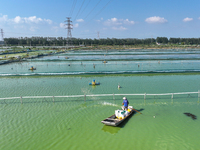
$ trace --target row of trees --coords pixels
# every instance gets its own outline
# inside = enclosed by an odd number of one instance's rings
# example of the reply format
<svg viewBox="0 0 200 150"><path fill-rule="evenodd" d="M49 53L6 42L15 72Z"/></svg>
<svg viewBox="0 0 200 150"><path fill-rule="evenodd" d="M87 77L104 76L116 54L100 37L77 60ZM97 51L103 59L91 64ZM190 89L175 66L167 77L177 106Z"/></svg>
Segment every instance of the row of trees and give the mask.
<svg viewBox="0 0 200 150"><path fill-rule="evenodd" d="M65 46L66 44L73 45L119 45L149 45L158 43L165 44L180 44L184 45L185 44L187 45L200 44L200 38L172 38L168 39L167 37L158 37L155 39L156 38L138 39L134 38L118 39L114 38L110 39L111 38L103 39L87 39L73 38L69 39L61 37L21 37L19 38L5 38L4 40L6 45L7 44L9 46L14 46L18 45L23 46Z"/></svg>
<svg viewBox="0 0 200 150"><path fill-rule="evenodd" d="M166 44L180 44L184 45L185 43L187 45L200 44L200 38L170 38L168 41L168 38L164 37L157 37L156 41L159 43Z"/></svg>

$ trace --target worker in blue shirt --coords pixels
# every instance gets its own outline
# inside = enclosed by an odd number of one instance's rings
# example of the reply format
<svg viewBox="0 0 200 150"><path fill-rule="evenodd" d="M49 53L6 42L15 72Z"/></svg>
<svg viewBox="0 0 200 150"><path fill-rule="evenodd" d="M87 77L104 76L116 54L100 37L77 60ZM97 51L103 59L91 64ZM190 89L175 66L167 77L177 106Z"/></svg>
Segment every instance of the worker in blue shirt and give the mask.
<svg viewBox="0 0 200 150"><path fill-rule="evenodd" d="M123 97L123 101L122 106L123 104L123 110L128 110L128 105L129 103L126 97Z"/></svg>

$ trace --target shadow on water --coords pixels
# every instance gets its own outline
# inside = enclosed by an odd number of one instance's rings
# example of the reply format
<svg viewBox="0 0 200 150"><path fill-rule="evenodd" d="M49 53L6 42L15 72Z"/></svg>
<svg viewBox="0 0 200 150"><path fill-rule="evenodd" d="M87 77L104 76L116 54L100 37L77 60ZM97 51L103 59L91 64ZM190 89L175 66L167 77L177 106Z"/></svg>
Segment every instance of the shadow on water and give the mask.
<svg viewBox="0 0 200 150"><path fill-rule="evenodd" d="M118 133L118 132L121 128L120 127L116 127L104 125L102 129L104 132L108 132L112 134L114 134Z"/></svg>
<svg viewBox="0 0 200 150"><path fill-rule="evenodd" d="M189 113L183 113L186 115L189 117L190 117L194 120L198 119L197 118L197 116L193 114Z"/></svg>
<svg viewBox="0 0 200 150"><path fill-rule="evenodd" d="M112 126L104 125L102 129L104 132L108 132L112 134L114 134L118 133L119 130L125 127L129 120L134 116L141 115L139 113L135 112L132 114L125 120L119 125L116 127ZM139 110L137 111L140 111L145 110L143 108Z"/></svg>
<svg viewBox="0 0 200 150"><path fill-rule="evenodd" d="M112 126L104 125L102 129L104 132L108 132L112 134L114 134L118 133L119 130L125 127L125 126L132 117L134 114L133 114L130 116L124 121L119 125L116 127Z"/></svg>
<svg viewBox="0 0 200 150"><path fill-rule="evenodd" d="M136 108L136 110L140 112L144 110L142 107L141 109L137 110Z"/></svg>

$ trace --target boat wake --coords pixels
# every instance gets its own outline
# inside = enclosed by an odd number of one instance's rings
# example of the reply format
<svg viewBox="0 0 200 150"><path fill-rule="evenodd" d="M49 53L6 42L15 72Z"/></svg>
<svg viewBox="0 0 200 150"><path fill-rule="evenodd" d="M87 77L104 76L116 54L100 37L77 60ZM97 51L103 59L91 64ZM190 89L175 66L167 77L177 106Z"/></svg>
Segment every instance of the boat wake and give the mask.
<svg viewBox="0 0 200 150"><path fill-rule="evenodd" d="M118 107L119 105L107 102L102 102L98 104L105 105L106 105Z"/></svg>

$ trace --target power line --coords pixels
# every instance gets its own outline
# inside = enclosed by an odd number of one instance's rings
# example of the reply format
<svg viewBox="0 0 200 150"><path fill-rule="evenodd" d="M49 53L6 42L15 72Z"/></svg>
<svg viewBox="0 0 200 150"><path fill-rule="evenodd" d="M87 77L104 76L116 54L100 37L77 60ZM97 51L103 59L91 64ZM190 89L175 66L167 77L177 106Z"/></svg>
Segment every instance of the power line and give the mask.
<svg viewBox="0 0 200 150"><path fill-rule="evenodd" d="M74 20L75 21L79 13L82 8L83 4L84 4L85 0L84 0L76 16Z"/></svg>
<svg viewBox="0 0 200 150"><path fill-rule="evenodd" d="M20 34L25 36L29 36L29 35L33 37L35 36L35 37L39 36L37 37L64 37L67 35L51 35L37 34L31 34L33 33L29 34L20 32L6 32L8 36L8 34L14 34L19 35ZM92 35L96 35L96 32L92 32L94 33L84 33L80 34L80 33L77 34L78 36L81 35L87 36ZM17 37L18 39L18 36Z"/></svg>
<svg viewBox="0 0 200 150"><path fill-rule="evenodd" d="M109 3L113 1L114 0L111 0L98 12L91 20L93 19L98 15L106 8Z"/></svg>
<svg viewBox="0 0 200 150"><path fill-rule="evenodd" d="M72 16L74 10L77 0L74 0L72 6L69 16Z"/></svg>
<svg viewBox="0 0 200 150"><path fill-rule="evenodd" d="M110 0L98 13L90 20L87 22L90 22L92 20L98 15L107 7L109 3L113 1L114 0Z"/></svg>
<svg viewBox="0 0 200 150"><path fill-rule="evenodd" d="M84 19L85 20L92 12L98 5L101 1L102 0L99 0L99 1L95 6L88 14Z"/></svg>
<svg viewBox="0 0 200 150"><path fill-rule="evenodd" d="M67 35L61 34L57 35L53 35L47 34L49 35L39 34L31 34L33 33L28 34L26 31L26 33L20 32L6 32L7 37L8 36L9 34L16 35L18 36L16 37L8 37L9 38L19 38L19 33L21 37L22 36L26 36L28 37L27 38L34 37L40 37L44 38L49 37L64 37ZM80 36L82 36L86 37L91 36L95 38L98 32L99 32L100 35L100 33L98 30L97 32L87 33L74 33L73 36L77 38ZM101 33L101 38L105 38L110 37L112 38L113 35L109 35L106 33ZM118 38L127 38L119 35L119 36L116 35L113 37ZM26 37L23 37L25 38L26 38Z"/></svg>
<svg viewBox="0 0 200 150"><path fill-rule="evenodd" d="M91 0L89 0L85 7L84 8L81 13L82 14L89 4Z"/></svg>

